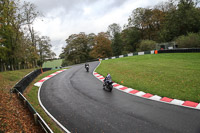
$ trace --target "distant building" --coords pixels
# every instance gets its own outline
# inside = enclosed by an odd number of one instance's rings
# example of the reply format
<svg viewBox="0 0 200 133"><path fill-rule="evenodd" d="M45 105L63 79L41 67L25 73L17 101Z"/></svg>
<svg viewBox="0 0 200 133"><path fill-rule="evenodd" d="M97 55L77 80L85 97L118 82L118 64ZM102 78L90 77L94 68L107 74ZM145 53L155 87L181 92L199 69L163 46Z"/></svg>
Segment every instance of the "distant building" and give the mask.
<svg viewBox="0 0 200 133"><path fill-rule="evenodd" d="M167 43L162 43L156 44L156 50L161 50L174 49L178 48L178 44L177 46L175 42L165 42Z"/></svg>

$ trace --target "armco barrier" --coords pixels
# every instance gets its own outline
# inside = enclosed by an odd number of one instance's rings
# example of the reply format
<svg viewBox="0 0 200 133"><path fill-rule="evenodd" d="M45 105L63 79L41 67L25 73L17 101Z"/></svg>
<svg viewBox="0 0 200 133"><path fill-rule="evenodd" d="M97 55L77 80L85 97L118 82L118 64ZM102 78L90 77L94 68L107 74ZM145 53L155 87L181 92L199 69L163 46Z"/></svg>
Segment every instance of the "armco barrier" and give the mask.
<svg viewBox="0 0 200 133"><path fill-rule="evenodd" d="M52 69L50 68L44 68L42 69L38 69L28 74L14 86L14 90L13 91L17 93L19 97L24 103L24 105L28 107L29 111L33 114L34 118L36 124L40 124L40 125L45 132L48 133L53 133L53 132L50 128L42 118L36 111L28 101L23 95L22 92L23 94L23 92L26 88L38 75L42 73L42 71L44 72Z"/></svg>
<svg viewBox="0 0 200 133"><path fill-rule="evenodd" d="M106 60L110 59L121 58L131 56L141 55L148 54L154 54L154 50L150 51L138 52L126 54L112 57L107 58L103 58L102 60Z"/></svg>
<svg viewBox="0 0 200 133"><path fill-rule="evenodd" d="M164 50L158 50L158 53L189 53L196 52L200 52L200 48L178 48L180 49L176 49Z"/></svg>
<svg viewBox="0 0 200 133"><path fill-rule="evenodd" d="M27 106L29 110L33 115L35 123L40 124L40 125L45 132L48 133L53 133L53 132L50 128L42 118L36 111L28 101L22 94L23 93L19 92L16 88L16 92L21 100L24 102L25 106Z"/></svg>
<svg viewBox="0 0 200 133"><path fill-rule="evenodd" d="M51 68L43 68L42 70L40 69L35 70L27 75L14 86L14 88L18 90L19 92L23 93L27 86L40 74L41 74L41 71L45 72L46 71L51 70Z"/></svg>

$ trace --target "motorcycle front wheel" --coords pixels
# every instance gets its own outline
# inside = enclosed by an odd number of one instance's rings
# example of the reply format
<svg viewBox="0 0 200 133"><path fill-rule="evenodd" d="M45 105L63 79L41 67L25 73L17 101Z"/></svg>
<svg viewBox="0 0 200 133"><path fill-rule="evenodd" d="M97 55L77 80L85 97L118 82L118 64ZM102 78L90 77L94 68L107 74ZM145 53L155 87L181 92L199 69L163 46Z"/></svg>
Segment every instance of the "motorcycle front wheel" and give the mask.
<svg viewBox="0 0 200 133"><path fill-rule="evenodd" d="M111 92L113 88L113 86L111 85L109 85L109 91Z"/></svg>

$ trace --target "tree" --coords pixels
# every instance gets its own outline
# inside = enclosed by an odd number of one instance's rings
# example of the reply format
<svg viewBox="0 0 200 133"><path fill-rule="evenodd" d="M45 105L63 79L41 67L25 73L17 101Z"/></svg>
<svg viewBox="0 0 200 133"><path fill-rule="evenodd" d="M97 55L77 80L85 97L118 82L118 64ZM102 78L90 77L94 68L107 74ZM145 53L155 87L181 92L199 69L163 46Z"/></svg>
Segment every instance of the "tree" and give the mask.
<svg viewBox="0 0 200 133"><path fill-rule="evenodd" d="M152 27L150 33L151 31L150 36L152 36L148 38L151 39L155 41L159 41L160 38L159 37L160 30L161 30L165 21L165 12L164 12L158 8L154 8L156 9L152 9L152 15L150 19L151 19L151 21Z"/></svg>
<svg viewBox="0 0 200 133"><path fill-rule="evenodd" d="M183 35L178 37L175 41L179 48L200 48L200 34L198 33L188 33L187 35Z"/></svg>
<svg viewBox="0 0 200 133"><path fill-rule="evenodd" d="M49 43L51 42L49 37L47 36L42 36L40 39L39 37L37 41L38 45L38 49L40 58L40 65L42 65L45 60L52 59L57 55L53 52L51 50L52 45Z"/></svg>
<svg viewBox="0 0 200 133"><path fill-rule="evenodd" d="M98 34L95 38L95 45L91 52L90 51L90 55L94 58L104 58L112 56L111 41L107 38L109 38L107 34L103 32L99 33Z"/></svg>
<svg viewBox="0 0 200 133"><path fill-rule="evenodd" d="M198 8L196 7L196 3L192 0L179 0L178 4L172 3L173 5L171 9L169 9L166 13L165 22L162 30L161 31L161 39L165 41L171 41L175 39L177 37L183 35L187 35L187 33L192 32L196 33L200 31L200 12Z"/></svg>
<svg viewBox="0 0 200 133"><path fill-rule="evenodd" d="M114 56L119 55L121 55L123 50L122 40L121 37L120 33L115 33L114 37L112 41L111 48L112 46L112 51Z"/></svg>
<svg viewBox="0 0 200 133"><path fill-rule="evenodd" d="M62 50L65 50L61 53L60 57L64 57L64 61L63 65L75 64L79 63L84 62L91 59L89 53L93 47L94 45L94 40L95 34L92 33L88 35L83 32L82 32L78 34L73 34L68 37L68 39L66 39L67 46Z"/></svg>
<svg viewBox="0 0 200 133"><path fill-rule="evenodd" d="M7 61L8 54L7 56L8 51L9 50L5 47L0 46L0 61L1 69L0 67L1 70L0 71L5 71L6 69L5 64L6 59Z"/></svg>
<svg viewBox="0 0 200 133"><path fill-rule="evenodd" d="M1 25L0 34L2 39L1 43L1 47L7 47L3 49L5 50L5 49L7 50L3 52L7 52L7 56L9 57L5 61L2 59L5 63L9 64L11 70L14 70L15 59L14 52L16 50L17 40L17 36L19 32L18 29L15 29L15 14L17 10L16 5L14 1L6 0L2 0L1 3L1 8L0 6L1 12Z"/></svg>
<svg viewBox="0 0 200 133"><path fill-rule="evenodd" d="M121 31L121 26L118 24L114 23L108 26L108 32L107 30L109 37L110 40L114 39L114 37L116 33L120 33Z"/></svg>
<svg viewBox="0 0 200 133"><path fill-rule="evenodd" d="M147 9L143 8L138 8L134 10L133 10L131 15L128 19L128 25L126 26L127 28L134 27L138 29L140 29L141 33L141 39L142 37L143 39L145 26L144 21L145 21L144 17L145 11Z"/></svg>
<svg viewBox="0 0 200 133"><path fill-rule="evenodd" d="M141 38L141 32L138 28L134 27L129 27L125 29L124 29L121 34L122 41L124 53L123 51L124 55L125 54L127 53L136 51L137 45Z"/></svg>
<svg viewBox="0 0 200 133"><path fill-rule="evenodd" d="M110 39L112 42L111 46L112 48L113 55L120 55L122 53L123 49L122 42L120 34L121 30L121 28L119 24L114 23L108 26L108 30L107 32L109 35Z"/></svg>
<svg viewBox="0 0 200 133"><path fill-rule="evenodd" d="M138 8L134 10L133 11L131 15L128 20L128 24L127 27L135 27L139 29L140 29L141 33L141 39L145 39L158 40L158 34L162 26L164 21L165 13L157 8L153 9L147 8Z"/></svg>
<svg viewBox="0 0 200 133"><path fill-rule="evenodd" d="M178 21L179 25L178 24L179 35L183 34L184 35L185 35L190 32L194 32L196 33L200 31L200 14L199 10L195 7L195 2L194 4L193 0L180 0L178 6L177 14L178 18L177 17Z"/></svg>
<svg viewBox="0 0 200 133"><path fill-rule="evenodd" d="M0 3L0 44L1 52L0 56L1 66L1 70L5 70L7 69L14 70L23 68L34 67L37 65L37 61L39 58L37 46L38 42L39 35L36 35L36 33L33 29L32 25L35 19L39 16L39 12L37 12L35 7L33 4L24 2L22 5L19 0L1 0ZM49 53L53 54L53 53L49 51ZM3 68L2 66L3 63Z"/></svg>
<svg viewBox="0 0 200 133"><path fill-rule="evenodd" d="M29 36L31 41L31 45L35 48L33 52L35 53L33 53L34 55L37 51L36 46L37 48L37 43L36 36L37 36L33 26L33 23L37 17L42 16L42 14L38 11L36 10L36 6L33 4L29 2L24 2L24 3L22 7L22 11L21 15L22 17L25 21L24 20L25 25L25 29L28 29L29 32L28 35ZM33 58L34 62L33 60L33 65L37 66L35 65L37 65L37 60L40 58Z"/></svg>
<svg viewBox="0 0 200 133"><path fill-rule="evenodd" d="M36 10L36 6L33 4L29 2L24 2L23 6L22 7L22 11L21 15L24 20L25 20L24 22L26 25L29 31L30 36L32 43L32 45L36 47L36 45L35 32L33 27L33 23L37 17L42 16L42 14L38 11Z"/></svg>
<svg viewBox="0 0 200 133"><path fill-rule="evenodd" d="M136 51L145 51L154 50L156 47L156 42L151 40L142 40L139 45L139 49Z"/></svg>

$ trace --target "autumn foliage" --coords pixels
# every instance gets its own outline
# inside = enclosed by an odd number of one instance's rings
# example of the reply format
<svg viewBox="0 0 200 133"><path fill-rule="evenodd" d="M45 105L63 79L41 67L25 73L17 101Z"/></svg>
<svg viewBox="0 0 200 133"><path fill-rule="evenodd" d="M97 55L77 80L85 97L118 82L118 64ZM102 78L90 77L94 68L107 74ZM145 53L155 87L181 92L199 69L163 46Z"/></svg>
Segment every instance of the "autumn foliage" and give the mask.
<svg viewBox="0 0 200 133"><path fill-rule="evenodd" d="M94 58L103 58L112 56L111 41L108 39L108 35L105 33L102 32L98 34L95 38L95 44L96 44L93 49L90 53L90 56Z"/></svg>
<svg viewBox="0 0 200 133"><path fill-rule="evenodd" d="M29 2L27 2L21 3L20 0L1 0L0 3L0 71L13 70L17 70L21 69L32 68L41 65L44 61L45 60L53 58L56 54L50 50L52 46L50 40L50 38L46 36L40 36L34 29L33 24L38 17L42 14L37 10L35 5Z"/></svg>

